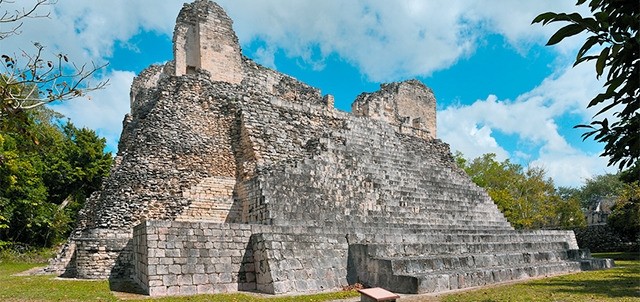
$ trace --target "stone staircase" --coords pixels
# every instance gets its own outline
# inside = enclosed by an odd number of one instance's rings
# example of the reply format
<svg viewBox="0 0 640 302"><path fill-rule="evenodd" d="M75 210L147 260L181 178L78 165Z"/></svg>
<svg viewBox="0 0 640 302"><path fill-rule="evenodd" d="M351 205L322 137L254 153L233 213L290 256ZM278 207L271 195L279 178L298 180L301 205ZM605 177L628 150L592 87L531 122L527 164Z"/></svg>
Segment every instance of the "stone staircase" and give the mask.
<svg viewBox="0 0 640 302"><path fill-rule="evenodd" d="M438 152L424 152L424 150L413 150L409 145L416 144L415 140L408 144L388 125L371 123L370 120L350 120L349 131L344 135L347 137L346 152L360 153L359 158L366 174L371 175L385 192L387 204L378 215L382 217L397 216L401 222L411 223L458 225L465 227L512 228L483 190L477 187L467 178L463 178L448 166L441 166L433 158L425 158L425 154L438 154ZM424 141L416 138L418 144ZM374 218L376 213L370 213Z"/></svg>
<svg viewBox="0 0 640 302"><path fill-rule="evenodd" d="M264 190L272 215L272 224L290 229L284 232L330 235L348 234L350 283L357 282L373 287L378 286L400 293L424 293L445 291L515 280L575 272L587 269L613 267L612 260L591 259L589 253L579 250L571 231L515 231L485 191L474 184L455 164L451 158L442 159L450 154L445 144L434 141L426 141L397 134L389 125L368 120L348 119L342 132L334 131L332 137L319 140L326 147L324 152L285 167L265 177Z"/></svg>
<svg viewBox="0 0 640 302"><path fill-rule="evenodd" d="M387 124L352 118L347 121L344 132L334 131L331 138L320 139L328 150L321 154L296 162L272 173L267 176L264 191L273 214L273 224L284 225L294 224L313 225L349 224L358 223L362 226L377 225L382 227L447 226L452 228L513 229L487 194L454 168L437 164L438 160L424 157L426 150L414 150Z"/></svg>
<svg viewBox="0 0 640 302"><path fill-rule="evenodd" d="M188 199L190 203L175 220L180 221L202 221L217 222L221 223L225 222L230 215L238 215L234 210L233 192L235 184L235 178L227 177L211 177L203 180L197 185L183 192L183 197Z"/></svg>
<svg viewBox="0 0 640 302"><path fill-rule="evenodd" d="M400 293L428 293L439 292L523 279L548 276L576 272L583 270L609 268L613 266L613 261L609 259L591 259L589 253L571 249L567 241L541 241L549 239L544 236L533 237L520 242L513 242L513 235L492 237L494 241L472 242L445 242L393 244L353 244L349 246L349 257L355 268L358 282L370 286L378 286Z"/></svg>

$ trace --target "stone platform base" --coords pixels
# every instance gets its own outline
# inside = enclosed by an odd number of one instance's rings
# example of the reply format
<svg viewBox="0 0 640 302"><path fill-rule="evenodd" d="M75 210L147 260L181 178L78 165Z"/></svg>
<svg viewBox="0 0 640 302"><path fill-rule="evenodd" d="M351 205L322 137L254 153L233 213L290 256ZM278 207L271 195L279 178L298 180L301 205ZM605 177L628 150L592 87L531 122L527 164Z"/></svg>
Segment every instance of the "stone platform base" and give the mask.
<svg viewBox="0 0 640 302"><path fill-rule="evenodd" d="M606 259L591 259L588 252L578 250L571 231L542 231L520 232L507 229L479 230L412 228L358 229L280 226L173 221L146 221L135 228L132 242L134 281L150 296L183 295L245 291L255 291L271 294L298 294L337 290L350 284L360 283L368 287L379 286L397 293L421 293L440 292L522 279L612 267L613 261Z"/></svg>

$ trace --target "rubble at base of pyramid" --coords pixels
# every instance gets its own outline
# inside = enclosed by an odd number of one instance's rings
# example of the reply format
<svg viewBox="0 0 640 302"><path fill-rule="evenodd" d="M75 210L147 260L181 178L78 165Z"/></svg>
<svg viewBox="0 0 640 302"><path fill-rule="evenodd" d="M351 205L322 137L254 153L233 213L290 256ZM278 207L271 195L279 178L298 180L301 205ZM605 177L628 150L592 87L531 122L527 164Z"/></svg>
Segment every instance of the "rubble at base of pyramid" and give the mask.
<svg viewBox="0 0 640 302"><path fill-rule="evenodd" d="M353 104L351 114L333 108L333 97L283 74L258 65L243 56L228 16L217 4L204 0L184 5L177 19L174 36L174 60L163 66L150 66L134 80L131 90L131 113L125 117L116 164L101 190L90 197L80 214L77 229L47 269L65 276L92 279L130 280L151 296L250 291L274 294L307 293L336 290L350 284L376 285L398 293L437 292L502 282L613 266L612 260L595 260L578 248L572 231L515 231L484 190L476 186L454 163L448 145L436 139L436 102L432 91L417 80L382 85L378 92L360 94Z"/></svg>

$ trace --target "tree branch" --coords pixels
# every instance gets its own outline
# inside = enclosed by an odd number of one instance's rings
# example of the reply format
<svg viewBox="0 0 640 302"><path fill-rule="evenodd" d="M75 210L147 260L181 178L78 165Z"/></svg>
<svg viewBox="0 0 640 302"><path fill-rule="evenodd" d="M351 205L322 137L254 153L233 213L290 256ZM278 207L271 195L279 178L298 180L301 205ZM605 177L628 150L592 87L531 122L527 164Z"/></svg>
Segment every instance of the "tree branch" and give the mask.
<svg viewBox="0 0 640 302"><path fill-rule="evenodd" d="M8 10L4 10L4 11L0 17L0 23L12 23L17 22L17 25L12 26L10 30L0 31L0 41L10 36L14 35L19 34L19 29L22 27L23 23L21 20L27 18L48 18L50 15L50 11L45 14L39 14L35 11L40 7L47 5L52 5L58 2L55 0L37 0L35 4L27 8L23 8L22 10L16 10L12 11ZM15 3L15 1L4 0L0 0L0 6L4 4L11 3Z"/></svg>

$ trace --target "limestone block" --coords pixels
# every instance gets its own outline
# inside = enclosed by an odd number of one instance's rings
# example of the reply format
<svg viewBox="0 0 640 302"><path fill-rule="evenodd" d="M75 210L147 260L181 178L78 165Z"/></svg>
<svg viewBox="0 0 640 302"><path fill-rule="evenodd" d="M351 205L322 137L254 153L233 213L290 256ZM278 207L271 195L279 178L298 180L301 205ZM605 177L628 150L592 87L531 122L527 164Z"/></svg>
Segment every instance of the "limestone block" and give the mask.
<svg viewBox="0 0 640 302"><path fill-rule="evenodd" d="M152 296L164 296L168 294L167 287L163 286L158 286L156 287L150 287L149 290L149 295Z"/></svg>

